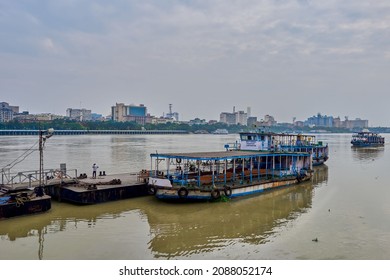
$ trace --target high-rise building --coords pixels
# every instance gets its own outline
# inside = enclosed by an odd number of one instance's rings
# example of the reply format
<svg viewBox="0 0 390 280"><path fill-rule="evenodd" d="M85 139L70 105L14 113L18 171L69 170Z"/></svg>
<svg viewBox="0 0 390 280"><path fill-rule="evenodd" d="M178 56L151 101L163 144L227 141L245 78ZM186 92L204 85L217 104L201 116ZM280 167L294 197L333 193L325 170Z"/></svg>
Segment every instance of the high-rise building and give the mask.
<svg viewBox="0 0 390 280"><path fill-rule="evenodd" d="M246 113L243 111L239 111L235 113L236 119L236 124L243 125L247 126L247 113Z"/></svg>
<svg viewBox="0 0 390 280"><path fill-rule="evenodd" d="M134 105L126 105L123 103L116 103L116 105L111 107L111 118L113 121L122 122L135 122L139 124L151 123L151 119L152 117L148 114L147 113L147 107L145 107L143 103L138 106Z"/></svg>
<svg viewBox="0 0 390 280"><path fill-rule="evenodd" d="M0 102L0 122L7 122L13 120L14 116L14 115L19 113L19 106L10 106L9 103L5 102Z"/></svg>
<svg viewBox="0 0 390 280"><path fill-rule="evenodd" d="M247 123L248 115L243 111L236 111L235 105L233 108L233 113L225 112L220 113L220 122L223 123L230 125L238 125L236 124L245 125L246 127ZM250 107L247 108L250 110Z"/></svg>
<svg viewBox="0 0 390 280"><path fill-rule="evenodd" d="M309 126L328 127L333 127L333 117L331 116L323 116L319 113L318 112L317 116L313 116L307 119L307 121L305 121L305 124Z"/></svg>
<svg viewBox="0 0 390 280"><path fill-rule="evenodd" d="M223 112L220 115L220 122L223 123L230 125L232 125L236 124L236 117L235 113Z"/></svg>

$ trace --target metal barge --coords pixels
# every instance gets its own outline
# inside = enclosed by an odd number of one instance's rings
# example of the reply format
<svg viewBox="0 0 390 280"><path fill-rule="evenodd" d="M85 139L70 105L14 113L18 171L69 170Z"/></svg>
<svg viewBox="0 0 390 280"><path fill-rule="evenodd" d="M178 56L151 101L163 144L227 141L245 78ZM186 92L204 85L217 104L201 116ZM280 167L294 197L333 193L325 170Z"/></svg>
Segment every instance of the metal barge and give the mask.
<svg viewBox="0 0 390 280"><path fill-rule="evenodd" d="M165 200L217 200L224 197L231 198L259 193L272 189L292 185L310 179L312 175L312 154L302 152L270 152L248 151L223 151L219 152L189 153L157 154L151 154L151 175L149 179L149 193L154 194L157 198Z"/></svg>
<svg viewBox="0 0 390 280"><path fill-rule="evenodd" d="M51 197L43 193L42 189L36 188L31 189L19 188L10 188L1 184L0 189L0 220L3 219L19 216L34 214L45 212L51 209Z"/></svg>
<svg viewBox="0 0 390 280"><path fill-rule="evenodd" d="M90 178L85 174L78 174L77 169L66 169L66 164L61 164L60 169L46 169L42 171L42 176L41 183L39 180L40 174L39 170L12 173L3 169L1 185L9 189L28 189L32 190L41 185L42 189L49 200L50 198L60 201L69 202L75 204L93 204L124 199L148 195L147 186L148 173L145 170L138 173L116 174L99 174L96 179Z"/></svg>
<svg viewBox="0 0 390 280"><path fill-rule="evenodd" d="M144 196L148 195L147 182L147 178L148 174L145 172L141 172L136 174L115 174L102 176L98 176L96 179L90 178L78 178L77 180L71 181L63 180L55 183L47 184L45 187L45 192L57 200L81 205L88 204L94 204L125 199L136 197Z"/></svg>

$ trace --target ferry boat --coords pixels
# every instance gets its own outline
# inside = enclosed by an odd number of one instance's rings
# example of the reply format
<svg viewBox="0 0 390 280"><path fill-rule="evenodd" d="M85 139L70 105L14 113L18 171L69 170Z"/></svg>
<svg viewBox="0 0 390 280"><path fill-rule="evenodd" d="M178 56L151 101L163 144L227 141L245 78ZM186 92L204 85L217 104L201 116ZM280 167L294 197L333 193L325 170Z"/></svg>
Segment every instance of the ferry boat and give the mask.
<svg viewBox="0 0 390 280"><path fill-rule="evenodd" d="M373 147L384 146L385 142L385 138L376 133L370 132L367 130L363 130L365 131L358 132L353 134L352 137L351 144L356 147Z"/></svg>
<svg viewBox="0 0 390 280"><path fill-rule="evenodd" d="M151 154L151 170L148 182L148 189L150 194L154 194L158 199L167 200L187 200L204 201L217 200L223 197L231 198L249 195L295 184L310 179L312 175L312 162L310 153L302 152L273 152L236 150L228 151L193 153Z"/></svg>
<svg viewBox="0 0 390 280"><path fill-rule="evenodd" d="M267 132L242 132L240 135L240 142L225 145L226 150L260 151L304 152L311 153L312 155L313 166L321 165L327 161L329 157L329 149L327 144L325 144L321 141L317 141L315 135L290 134Z"/></svg>

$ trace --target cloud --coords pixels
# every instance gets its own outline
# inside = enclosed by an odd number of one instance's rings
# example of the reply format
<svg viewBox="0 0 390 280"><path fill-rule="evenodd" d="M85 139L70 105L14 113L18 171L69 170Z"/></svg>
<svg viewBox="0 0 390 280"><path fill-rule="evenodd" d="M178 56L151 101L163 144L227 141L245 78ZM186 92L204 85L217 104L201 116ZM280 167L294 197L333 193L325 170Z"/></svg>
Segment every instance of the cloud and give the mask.
<svg viewBox="0 0 390 280"><path fill-rule="evenodd" d="M217 118L219 111L236 105L245 108L252 102L252 111L264 112L263 102L272 103L271 95L306 96L331 92L346 101L355 94L364 94L363 89L370 88L370 92L378 92L377 98L381 98L385 87L389 86L383 77L383 73L389 73L390 3L384 0L371 1L269 0L195 0L181 1L177 0L113 1L7 1L0 4L0 55L2 59L0 73L6 73L0 80L0 90L4 99L33 90L35 94L47 92L66 95L75 105L79 99L96 111L107 112L108 104L118 102L130 103L134 100L147 104L158 112L166 111L166 103L174 103L178 111L182 108L186 118L195 117L196 111L187 102L186 95L198 97L190 103L202 107L206 118ZM221 104L203 105L212 93ZM343 76L353 76L363 84L356 85L350 80L343 82ZM291 108L264 113L274 114L277 119ZM313 112L289 113L298 117L317 113L317 109ZM94 94L101 94L103 103L90 97ZM331 101L325 100L324 108L331 108ZM364 107L357 103L354 110L359 111ZM373 76L363 74L370 68ZM300 98L286 98L292 103ZM56 82L46 82L47 77ZM35 68L31 74L31 63ZM160 105L152 104L156 99ZM71 105L64 105L63 111ZM24 82L17 84L18 78ZM289 120L291 116L282 116Z"/></svg>

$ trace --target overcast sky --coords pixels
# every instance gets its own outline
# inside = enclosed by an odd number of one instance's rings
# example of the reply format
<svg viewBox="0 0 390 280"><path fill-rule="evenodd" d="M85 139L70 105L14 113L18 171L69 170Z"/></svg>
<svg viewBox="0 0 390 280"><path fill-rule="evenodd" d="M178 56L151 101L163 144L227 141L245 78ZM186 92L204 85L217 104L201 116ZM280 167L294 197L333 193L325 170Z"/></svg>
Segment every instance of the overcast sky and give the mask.
<svg viewBox="0 0 390 280"><path fill-rule="evenodd" d="M65 115L67 108L86 108L104 115L110 114L110 108L117 102L128 104L145 104L150 114L158 116L168 112L169 103L173 104L173 110L178 112L182 121L196 117L219 120L219 112L231 112L234 105L238 111L251 107L252 115L262 119L266 113L272 115L279 122L292 122L293 116L302 121L320 112L324 115L368 119L370 126L390 126L390 1L386 0L201 0L139 0L86 1L78 0L16 1L0 0L0 100L34 113L45 112Z"/></svg>

